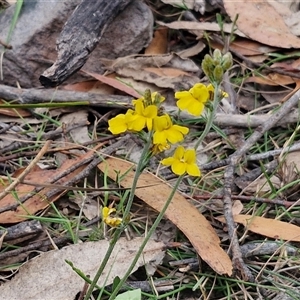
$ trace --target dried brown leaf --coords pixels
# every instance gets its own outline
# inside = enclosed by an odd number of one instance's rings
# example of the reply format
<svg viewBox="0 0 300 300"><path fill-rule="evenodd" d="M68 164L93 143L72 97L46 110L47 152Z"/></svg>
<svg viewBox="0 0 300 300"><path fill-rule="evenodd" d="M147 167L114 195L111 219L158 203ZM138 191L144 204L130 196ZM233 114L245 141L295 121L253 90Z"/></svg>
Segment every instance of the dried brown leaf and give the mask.
<svg viewBox="0 0 300 300"><path fill-rule="evenodd" d="M224 0L224 6L228 15L234 20L238 14L237 26L242 32L252 39L271 46L283 48L300 48L300 40L297 36L293 35L285 23L281 15L276 11L272 5L265 1L259 1L248 0L240 1Z"/></svg>
<svg viewBox="0 0 300 300"><path fill-rule="evenodd" d="M106 253L109 246L109 241L103 240L95 242L89 242L68 246L58 250L50 251L28 262L20 268L19 273L10 281L0 286L1 299L19 299L26 300L39 299L48 300L57 299L72 300L76 298L76 294L81 291L84 284L83 279L72 270L65 260L71 261L75 268L79 269L85 274L93 278ZM122 277L125 273L130 265L144 238L137 238L130 241L122 237L117 243L115 248L102 275L97 284L101 286L111 284L116 276ZM147 244L133 271L139 267L151 261L156 261L157 265L163 257L164 253L164 244L150 240Z"/></svg>
<svg viewBox="0 0 300 300"><path fill-rule="evenodd" d="M275 239L291 241L300 241L300 227L292 224L273 219L256 216L246 215L234 215L234 221L238 223L242 224L249 230L255 233L269 237ZM223 217L218 218L218 220L225 223L225 218Z"/></svg>

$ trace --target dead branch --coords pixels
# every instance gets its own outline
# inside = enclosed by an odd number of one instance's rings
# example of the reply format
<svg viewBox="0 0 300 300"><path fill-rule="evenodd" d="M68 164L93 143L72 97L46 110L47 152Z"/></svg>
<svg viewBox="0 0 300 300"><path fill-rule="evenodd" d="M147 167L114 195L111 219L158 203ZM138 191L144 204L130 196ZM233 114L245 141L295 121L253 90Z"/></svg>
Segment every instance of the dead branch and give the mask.
<svg viewBox="0 0 300 300"><path fill-rule="evenodd" d="M224 188L223 192L224 198L224 214L228 228L229 236L231 240L231 247L233 258L233 262L237 271L238 271L244 280L254 280L253 276L244 263L235 229L235 223L233 218L232 209L232 188L234 181L234 172L235 168L240 160L254 144L262 137L265 132L269 130L277 124L281 119L286 118L286 116L292 109L292 108L298 104L300 96L300 91L297 91L287 102L283 104L279 110L271 116L269 118L265 123L257 128L240 149L239 149L233 154L229 158L229 163L225 170L224 177Z"/></svg>
<svg viewBox="0 0 300 300"><path fill-rule="evenodd" d="M85 105L101 107L114 107L118 108L122 107L127 108L131 105L132 97L128 96L112 95L103 95L95 93L70 91L51 89L20 89L4 85L0 85L0 98L1 98L7 101L15 100L19 103L24 104L60 103L85 102ZM217 113L213 123L221 127L228 127L230 126L250 128L259 126L263 124L269 119L269 115L253 115L225 114ZM299 114L298 110L291 110L286 117L281 120L276 124L282 126L297 123L299 119ZM166 106L165 111L171 114L178 109L173 106ZM184 119L191 119L192 117L188 114L182 111L180 116Z"/></svg>

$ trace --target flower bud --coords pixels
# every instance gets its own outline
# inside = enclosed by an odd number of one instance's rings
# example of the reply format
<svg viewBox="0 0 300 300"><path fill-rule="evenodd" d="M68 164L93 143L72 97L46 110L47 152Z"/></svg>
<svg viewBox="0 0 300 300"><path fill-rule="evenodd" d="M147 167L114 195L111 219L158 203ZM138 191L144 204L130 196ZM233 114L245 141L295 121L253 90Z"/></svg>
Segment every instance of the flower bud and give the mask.
<svg viewBox="0 0 300 300"><path fill-rule="evenodd" d="M222 61L222 65L224 72L228 70L232 65L233 64L233 60L232 56L230 52L227 52L223 57Z"/></svg>
<svg viewBox="0 0 300 300"><path fill-rule="evenodd" d="M224 72L222 67L221 65L217 65L215 68L213 73L214 81L219 84L222 82Z"/></svg>
<svg viewBox="0 0 300 300"><path fill-rule="evenodd" d="M211 78L213 75L214 66L214 62L211 56L207 54L206 54L202 62L201 66L203 71L208 78Z"/></svg>
<svg viewBox="0 0 300 300"><path fill-rule="evenodd" d="M146 89L144 93L144 102L143 100L145 107L146 107L152 104L151 91L148 89Z"/></svg>

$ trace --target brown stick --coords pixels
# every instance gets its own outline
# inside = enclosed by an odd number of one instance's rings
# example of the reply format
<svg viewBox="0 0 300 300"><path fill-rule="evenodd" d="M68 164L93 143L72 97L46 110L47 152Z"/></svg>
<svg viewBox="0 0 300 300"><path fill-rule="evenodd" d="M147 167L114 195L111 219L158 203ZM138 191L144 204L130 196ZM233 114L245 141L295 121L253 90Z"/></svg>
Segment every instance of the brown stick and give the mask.
<svg viewBox="0 0 300 300"><path fill-rule="evenodd" d="M2 199L18 185L26 176L32 169L41 158L47 151L52 141L48 140L50 141L47 141L41 150L38 154L30 163L26 168L21 174L21 175L14 180L11 184L0 193L0 200Z"/></svg>
<svg viewBox="0 0 300 300"><path fill-rule="evenodd" d="M127 108L131 106L132 97L128 96L114 95L103 95L95 93L70 91L51 89L47 90L43 89L18 89L10 86L0 85L0 98L8 101L12 100L16 100L20 103L27 104L57 103L86 102L81 105L104 107L114 107L121 108L119 107ZM223 127L233 126L240 127L256 127L263 124L268 120L269 116L264 114L256 115L225 114L221 113L217 113L213 124ZM298 110L291 110L287 116L278 122L278 125L284 125L297 123L299 119L299 114ZM174 106L165 106L166 112L171 113L175 111ZM184 119L186 118L191 119L191 117L188 113L182 112L180 116Z"/></svg>
<svg viewBox="0 0 300 300"><path fill-rule="evenodd" d="M244 280L254 280L252 275L244 263L235 229L235 223L233 218L232 209L232 188L234 180L234 173L235 167L239 161L247 152L251 148L253 144L257 142L260 137L267 131L277 124L278 121L282 119L290 112L292 108L298 104L300 96L300 91L297 91L288 101L283 104L279 110L270 117L266 123L258 127L239 150L229 157L229 165L226 167L224 175L224 188L223 192L224 198L224 214L228 228L229 237L231 238L232 248L233 262L236 269L240 274Z"/></svg>

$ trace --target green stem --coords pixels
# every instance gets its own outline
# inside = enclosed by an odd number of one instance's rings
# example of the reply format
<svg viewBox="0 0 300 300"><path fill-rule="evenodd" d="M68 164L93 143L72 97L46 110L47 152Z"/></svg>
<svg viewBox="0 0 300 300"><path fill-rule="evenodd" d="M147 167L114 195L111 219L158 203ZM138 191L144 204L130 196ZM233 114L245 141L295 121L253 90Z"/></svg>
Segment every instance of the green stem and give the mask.
<svg viewBox="0 0 300 300"><path fill-rule="evenodd" d="M216 112L217 107L219 103L219 84L215 83L213 83L214 89L214 93L213 106L212 110L208 110L208 115L206 125L204 130L199 138L196 143L194 147L196 151L201 143L202 143L204 139L209 132L213 124L213 122Z"/></svg>
<svg viewBox="0 0 300 300"><path fill-rule="evenodd" d="M134 198L137 185L140 174L141 174L145 164L145 157L148 157L148 153L152 142L152 137L150 133L146 144L141 155L141 157L137 165L136 170L131 189L130 193L123 216L123 220L128 220L128 218ZM104 270L116 244L121 234L124 230L126 226L124 225L117 228L111 241L109 247L101 264L83 300L89 300L94 289L98 281Z"/></svg>
<svg viewBox="0 0 300 300"><path fill-rule="evenodd" d="M110 300L114 300L117 294L131 273L136 264L144 249L147 243L153 234L155 230L161 221L163 217L176 192L178 187L184 176L185 175L181 175L177 180L177 181L174 186L170 195L161 211L153 224L144 240L136 254L135 257L127 271L122 279L116 287L112 293L109 299Z"/></svg>

